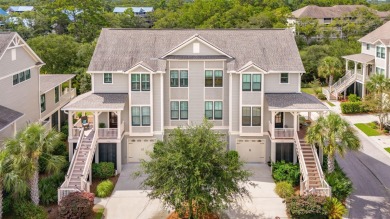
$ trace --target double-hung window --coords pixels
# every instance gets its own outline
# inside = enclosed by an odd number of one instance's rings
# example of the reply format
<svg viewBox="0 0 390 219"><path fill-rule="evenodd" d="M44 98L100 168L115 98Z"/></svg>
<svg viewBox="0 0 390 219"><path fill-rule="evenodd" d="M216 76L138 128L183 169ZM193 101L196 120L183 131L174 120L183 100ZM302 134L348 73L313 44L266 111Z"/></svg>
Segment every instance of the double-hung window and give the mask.
<svg viewBox="0 0 390 219"><path fill-rule="evenodd" d="M15 85L19 83L19 74L15 74L14 76L13 74L13 85Z"/></svg>
<svg viewBox="0 0 390 219"><path fill-rule="evenodd" d="M242 107L242 126L261 126L261 107L256 107L244 106L246 107Z"/></svg>
<svg viewBox="0 0 390 219"><path fill-rule="evenodd" d="M243 74L242 77L242 91L251 91L251 75L249 74Z"/></svg>
<svg viewBox="0 0 390 219"><path fill-rule="evenodd" d="M46 102L45 99L46 101L45 94L42 94L41 97L41 113L45 111L46 109Z"/></svg>
<svg viewBox="0 0 390 219"><path fill-rule="evenodd" d="M261 79L262 79L260 74L253 74L252 77L252 91L261 91Z"/></svg>
<svg viewBox="0 0 390 219"><path fill-rule="evenodd" d="M289 74L287 73L281 73L280 76L280 83L289 83Z"/></svg>
<svg viewBox="0 0 390 219"><path fill-rule="evenodd" d="M31 78L31 74L30 69L29 69L25 71L26 79L27 80Z"/></svg>
<svg viewBox="0 0 390 219"><path fill-rule="evenodd" d="M178 120L180 117L180 120L187 120L188 118L188 101L171 101L171 120Z"/></svg>
<svg viewBox="0 0 390 219"><path fill-rule="evenodd" d="M151 115L150 108L149 106L134 106L131 108L132 116L132 126L150 126L151 122L150 115Z"/></svg>
<svg viewBox="0 0 390 219"><path fill-rule="evenodd" d="M59 86L58 86L56 87L55 88L55 102L56 104L59 100L59 94L60 96L59 90Z"/></svg>
<svg viewBox="0 0 390 219"><path fill-rule="evenodd" d="M170 73L170 87L188 87L188 70L171 70Z"/></svg>
<svg viewBox="0 0 390 219"><path fill-rule="evenodd" d="M377 46L376 49L376 56L377 58L381 58L384 59L385 57L385 48L380 46Z"/></svg>
<svg viewBox="0 0 390 219"><path fill-rule="evenodd" d="M150 91L150 75L148 74L131 74L131 90L134 91L141 91L139 90L146 91Z"/></svg>
<svg viewBox="0 0 390 219"><path fill-rule="evenodd" d="M141 74L141 90L144 91L150 91L150 75L148 74Z"/></svg>
<svg viewBox="0 0 390 219"><path fill-rule="evenodd" d="M222 101L205 101L205 117L210 120L222 120L223 114L223 106Z"/></svg>
<svg viewBox="0 0 390 219"><path fill-rule="evenodd" d="M30 69L27 70L13 75L13 85L16 85L30 79L31 78L31 74Z"/></svg>
<svg viewBox="0 0 390 219"><path fill-rule="evenodd" d="M170 72L170 86L173 87L178 87L179 77L178 73L179 74L178 70L173 70L171 71Z"/></svg>
<svg viewBox="0 0 390 219"><path fill-rule="evenodd" d="M180 70L180 87L188 87L188 71L186 70Z"/></svg>
<svg viewBox="0 0 390 219"><path fill-rule="evenodd" d="M223 71L221 70L206 70L205 73L205 87L222 87L223 85Z"/></svg>
<svg viewBox="0 0 390 219"><path fill-rule="evenodd" d="M23 71L24 72L20 72L19 75L19 81L20 83L26 80L25 76L25 72Z"/></svg>
<svg viewBox="0 0 390 219"><path fill-rule="evenodd" d="M103 83L106 84L112 84L113 82L112 77L112 73L104 73L104 79Z"/></svg>
<svg viewBox="0 0 390 219"><path fill-rule="evenodd" d="M140 91L140 75L138 74L131 74L131 90L134 91Z"/></svg>
<svg viewBox="0 0 390 219"><path fill-rule="evenodd" d="M384 75L385 71L383 68L376 67L376 74L380 74Z"/></svg>

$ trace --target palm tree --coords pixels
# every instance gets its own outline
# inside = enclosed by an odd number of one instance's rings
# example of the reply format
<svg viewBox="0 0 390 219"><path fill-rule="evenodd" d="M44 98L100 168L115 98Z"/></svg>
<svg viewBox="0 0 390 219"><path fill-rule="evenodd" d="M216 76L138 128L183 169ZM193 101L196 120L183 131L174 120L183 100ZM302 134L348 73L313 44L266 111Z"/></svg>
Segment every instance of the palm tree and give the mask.
<svg viewBox="0 0 390 219"><path fill-rule="evenodd" d="M53 172L58 173L66 162L65 157L58 155L53 155L52 153L55 148L62 140L62 134L53 130L48 131L41 125L37 123L33 123L28 125L25 129L18 133L13 141L13 143L8 145L8 149L13 157L13 165L20 173L29 184L30 188L32 202L37 205L39 204L39 190L38 186L39 174L39 164L38 162L39 158L45 159L46 167L45 169L49 172Z"/></svg>
<svg viewBox="0 0 390 219"><path fill-rule="evenodd" d="M334 166L334 157L336 153L340 154L343 157L346 151L353 150L359 150L361 146L360 141L352 128L349 123L342 119L339 115L334 113L330 113L327 117L320 116L308 129L306 136L306 140L311 144L316 144L320 146L328 157L328 172L333 172L335 167Z"/></svg>
<svg viewBox="0 0 390 219"><path fill-rule="evenodd" d="M370 76L370 80L366 82L366 87L369 92L370 90L370 94L365 99L365 103L367 104L371 111L377 113L379 120L380 129L382 129L384 123L390 110L390 104L388 96L390 91L390 79L386 78L385 75L381 74L376 74L371 77Z"/></svg>
<svg viewBox="0 0 390 219"><path fill-rule="evenodd" d="M331 87L333 83L333 78L338 76L341 74L342 70L342 64L338 58L337 57L327 56L321 60L319 65L318 68L318 75L321 77L326 78L326 80L329 86L329 90L331 93Z"/></svg>

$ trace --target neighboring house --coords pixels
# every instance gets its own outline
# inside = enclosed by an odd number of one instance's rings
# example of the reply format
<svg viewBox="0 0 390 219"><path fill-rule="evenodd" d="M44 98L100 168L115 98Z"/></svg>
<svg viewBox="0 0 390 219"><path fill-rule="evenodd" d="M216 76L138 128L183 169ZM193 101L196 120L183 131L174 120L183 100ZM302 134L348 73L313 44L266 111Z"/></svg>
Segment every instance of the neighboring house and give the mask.
<svg viewBox="0 0 390 219"><path fill-rule="evenodd" d="M336 99L343 96L344 98L350 94L357 94L357 96L364 98L367 92L365 84L369 77L375 74L383 74L388 78L390 78L390 66L389 62L390 40L390 20L380 27L358 40L362 44L361 49L361 53L352 55L342 56L346 61L346 75L332 85L331 92L327 89L323 89L324 94L326 95L328 99Z"/></svg>
<svg viewBox="0 0 390 219"><path fill-rule="evenodd" d="M25 127L28 123L35 122L42 122L47 128L58 127L59 121L65 121L63 113L59 109L71 100L75 95L75 90L70 88L65 88L61 85L65 82L69 82L75 75L40 75L40 69L44 64L43 62L17 33L13 32L2 32L0 35L0 126L0 143L6 138L14 136L17 131Z"/></svg>
<svg viewBox="0 0 390 219"><path fill-rule="evenodd" d="M8 13L2 9L0 7L0 16L8 16Z"/></svg>
<svg viewBox="0 0 390 219"><path fill-rule="evenodd" d="M32 6L11 6L7 9L7 13L9 14L16 13L21 13L29 11L33 11L34 9L34 7Z"/></svg>
<svg viewBox="0 0 390 219"><path fill-rule="evenodd" d="M115 7L113 11L115 13L124 13L127 9L131 8L134 14L134 15L142 17L144 17L148 14L147 13L153 12L154 8L152 7Z"/></svg>
<svg viewBox="0 0 390 219"><path fill-rule="evenodd" d="M7 16L8 18L8 13L2 9L0 7L0 27L5 25L5 22Z"/></svg>
<svg viewBox="0 0 390 219"><path fill-rule="evenodd" d="M278 29L270 30L165 30L103 29L100 36L87 72L91 74L92 91L77 97L63 108L69 116L69 155L72 160L67 179L60 190L59 199L72 190L90 188L87 179L93 157L95 162L114 162L117 173L121 171L122 164L136 162L148 158L147 151L151 151L155 142L169 138L169 133L176 127L199 124L206 118L214 124L214 130L220 133L223 140L227 142L226 149L237 150L243 161L263 163L278 161L297 162L297 156L302 158L301 146L304 142L299 123L299 112L323 112L329 109L313 96L300 92L301 76L305 71L291 30ZM81 112L91 114L87 119L73 123L75 116ZM312 150L307 146L314 161ZM310 189L319 185L310 184ZM88 159L84 154L89 151ZM85 164L83 169L80 164Z"/></svg>
<svg viewBox="0 0 390 219"><path fill-rule="evenodd" d="M337 5L330 7L322 7L314 5L309 5L292 12L292 16L287 19L288 26L292 29L295 34L296 30L296 23L299 22L299 19L306 18L310 18L317 19L319 24L326 25L330 24L334 19L342 18L344 16L360 8L368 8L363 5ZM371 9L376 14L382 19L384 20L388 18L390 14L390 12L382 12Z"/></svg>

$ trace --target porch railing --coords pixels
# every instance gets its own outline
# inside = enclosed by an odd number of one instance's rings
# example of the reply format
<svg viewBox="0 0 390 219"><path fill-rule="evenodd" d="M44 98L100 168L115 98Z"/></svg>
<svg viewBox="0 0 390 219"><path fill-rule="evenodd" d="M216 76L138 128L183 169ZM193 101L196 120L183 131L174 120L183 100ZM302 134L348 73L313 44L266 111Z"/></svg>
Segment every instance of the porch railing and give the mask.
<svg viewBox="0 0 390 219"><path fill-rule="evenodd" d="M88 176L91 170L92 162L94 155L96 150L97 144L98 135L95 133L93 138L92 141L91 147L88 153L87 159L85 162L85 164L83 172L81 176L81 190L89 192L90 191L88 179Z"/></svg>
<svg viewBox="0 0 390 219"><path fill-rule="evenodd" d="M121 135L124 131L124 121L122 121L119 127L119 129L117 128L98 128L98 137L102 139L115 139L120 138L120 134L119 136L118 133L119 131Z"/></svg>
<svg viewBox="0 0 390 219"><path fill-rule="evenodd" d="M294 128L274 128L274 123L273 125L270 121L269 124L269 131L271 134L272 139L279 138L294 138Z"/></svg>
<svg viewBox="0 0 390 219"><path fill-rule="evenodd" d="M72 128L72 134L73 138L77 138L80 137L82 129L83 128Z"/></svg>
<svg viewBox="0 0 390 219"><path fill-rule="evenodd" d="M309 182L308 173L301 146L297 131L294 134L294 139L296 146L296 151L298 156L300 169L301 173L300 188L300 194L303 195L308 191L309 187Z"/></svg>

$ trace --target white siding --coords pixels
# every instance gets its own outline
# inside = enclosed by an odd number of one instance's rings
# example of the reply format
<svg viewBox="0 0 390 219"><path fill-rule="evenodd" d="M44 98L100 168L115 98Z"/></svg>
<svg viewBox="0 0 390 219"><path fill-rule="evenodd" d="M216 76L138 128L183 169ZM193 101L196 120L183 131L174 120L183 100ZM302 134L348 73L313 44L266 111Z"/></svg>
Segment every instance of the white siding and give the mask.
<svg viewBox="0 0 390 219"><path fill-rule="evenodd" d="M280 81L280 73L272 73L264 75L264 81L265 87L264 89L265 93L294 93L299 92L300 88L299 87L299 79L300 81L299 73L290 73L289 76L289 83L287 84L281 84Z"/></svg>
<svg viewBox="0 0 390 219"><path fill-rule="evenodd" d="M94 73L93 72L92 77L94 77L93 81L94 85L93 84L94 89L94 93L128 93L129 83L128 75L127 74L117 73L113 73L112 75L113 83L111 84L104 84L103 81L103 73Z"/></svg>

